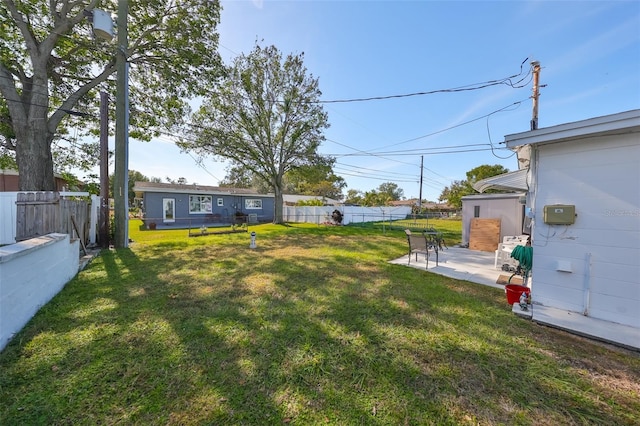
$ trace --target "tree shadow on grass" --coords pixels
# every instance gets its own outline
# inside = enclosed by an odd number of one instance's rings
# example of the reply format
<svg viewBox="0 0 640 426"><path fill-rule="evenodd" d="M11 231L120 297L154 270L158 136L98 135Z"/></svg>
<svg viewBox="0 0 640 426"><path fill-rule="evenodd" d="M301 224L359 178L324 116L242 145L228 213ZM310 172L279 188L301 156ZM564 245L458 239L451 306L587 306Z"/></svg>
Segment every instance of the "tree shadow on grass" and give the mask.
<svg viewBox="0 0 640 426"><path fill-rule="evenodd" d="M10 423L28 423L35 418L47 423L275 424L445 424L480 423L535 424L542 418L552 423L589 423L624 424L628 419L615 414L599 396L618 399L632 413L639 411L638 403L605 389L592 390L596 385L558 359L557 340L541 341L536 326L516 318L505 307L502 292L398 266L379 258L390 238L298 231L259 240L258 248L251 250L244 239L227 240L221 245L214 239L197 244L173 242L105 252L71 283L28 325L17 343L12 343L1 357L0 397L9 402L0 418ZM582 383L583 389L572 389L574 382Z"/></svg>

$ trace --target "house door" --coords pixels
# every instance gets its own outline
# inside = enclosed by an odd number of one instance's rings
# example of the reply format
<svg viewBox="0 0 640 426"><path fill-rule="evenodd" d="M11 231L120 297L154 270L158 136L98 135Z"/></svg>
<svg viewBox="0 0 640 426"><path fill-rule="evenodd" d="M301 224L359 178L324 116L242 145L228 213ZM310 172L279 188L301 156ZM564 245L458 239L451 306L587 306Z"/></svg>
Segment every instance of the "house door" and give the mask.
<svg viewBox="0 0 640 426"><path fill-rule="evenodd" d="M175 199L171 198L164 198L163 201L163 222L175 222Z"/></svg>

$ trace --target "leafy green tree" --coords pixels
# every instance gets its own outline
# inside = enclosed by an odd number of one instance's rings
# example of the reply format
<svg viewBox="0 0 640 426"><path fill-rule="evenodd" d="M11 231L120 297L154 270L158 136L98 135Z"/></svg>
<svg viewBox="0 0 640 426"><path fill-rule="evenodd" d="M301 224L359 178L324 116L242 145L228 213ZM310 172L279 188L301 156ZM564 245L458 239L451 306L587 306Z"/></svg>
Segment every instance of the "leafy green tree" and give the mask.
<svg viewBox="0 0 640 426"><path fill-rule="evenodd" d="M309 200L300 200L296 202L296 206L323 206L324 204L322 200L318 199L313 199Z"/></svg>
<svg viewBox="0 0 640 426"><path fill-rule="evenodd" d="M211 155L229 160L233 166L241 167L268 183L275 196L274 223L283 223L283 193L285 186L284 174L299 166L312 163L317 156L317 149L324 138L323 130L328 127L328 116L319 102L320 92L317 80L308 74L303 64L303 54L289 55L285 59L274 46L262 48L257 44L251 53L237 57L228 71L227 77L206 99L194 118L192 127L195 137L180 142L181 148L203 155Z"/></svg>
<svg viewBox="0 0 640 426"><path fill-rule="evenodd" d="M352 196L354 200L359 199L359 204L365 206L383 206L387 205L392 201L397 201L404 197L404 191L396 184L392 182L388 182L381 184L376 190L367 191L359 198L360 195L357 191L353 193L347 193L347 200Z"/></svg>
<svg viewBox="0 0 640 426"><path fill-rule="evenodd" d="M462 207L462 196L469 195L477 193L469 183L467 180L458 180L452 182L450 186L444 188L439 198L439 202L446 202L450 205L455 207L459 209Z"/></svg>
<svg viewBox="0 0 640 426"><path fill-rule="evenodd" d="M320 196L340 200L343 198L342 191L346 184L343 178L337 175L333 172L334 158L320 156L313 163L294 168L285 174L285 188L286 192L295 194Z"/></svg>
<svg viewBox="0 0 640 426"><path fill-rule="evenodd" d="M399 188L397 184L392 182L387 182L381 184L378 188L378 192L382 195L386 196L386 204L390 201L397 201L404 198L404 193L403 189Z"/></svg>
<svg viewBox="0 0 640 426"><path fill-rule="evenodd" d="M319 156L312 163L296 167L286 173L283 180L283 193L292 194L319 196L339 200L343 199L342 190L346 185L344 179L333 172L334 159L330 157ZM220 182L220 186L242 188L252 188L261 193L266 193L273 189L270 184L243 166L230 167L224 179Z"/></svg>
<svg viewBox="0 0 640 426"><path fill-rule="evenodd" d="M139 172L134 170L128 170L128 200L129 206L133 206L135 197L135 193L133 189L135 185L135 182L151 182L152 180L146 176ZM115 175L109 175L109 196L113 198L113 192Z"/></svg>
<svg viewBox="0 0 640 426"><path fill-rule="evenodd" d="M386 200L381 198L379 193L375 190L365 192L362 200L361 205L366 206L379 206L385 204Z"/></svg>
<svg viewBox="0 0 640 426"><path fill-rule="evenodd" d="M251 188L260 193L268 193L270 189L269 182L265 181L259 176L254 173L250 170L241 165L236 165L228 167L227 174L224 179L220 181L219 186L224 187L247 188Z"/></svg>
<svg viewBox="0 0 640 426"><path fill-rule="evenodd" d="M506 173L510 170L501 165L482 165L470 170L466 173L467 179L465 180L453 181L450 186L445 187L439 197L439 201L443 202L445 201L450 205L458 208L462 208L462 197L468 195L477 194L478 192L473 188L473 184L480 180ZM505 192L504 191L492 190L488 190L487 193Z"/></svg>
<svg viewBox="0 0 640 426"><path fill-rule="evenodd" d="M480 180L510 172L508 169L501 165L481 165L471 170L466 173L467 181L472 185Z"/></svg>
<svg viewBox="0 0 640 426"><path fill-rule="evenodd" d="M18 167L15 161L15 134L11 126L11 121L8 109L5 103L0 102L0 169L14 169Z"/></svg>
<svg viewBox="0 0 640 426"><path fill-rule="evenodd" d="M111 12L116 10L117 0L62 0L46 2L35 0L0 0L0 118L4 109L8 110L10 121L1 124L10 126L15 140L13 146L3 143L3 148L13 150L20 173L20 190L54 190L52 145L68 132L62 120L73 112L76 126L98 135L99 91L112 91L115 84L113 76L116 71L116 54L126 54L129 66L130 137L146 140L158 135L158 129L181 121L189 112L188 98L203 95L221 74L222 66L217 50L220 6L218 1L200 0L129 2L128 31L129 49L117 48L115 42L100 41L92 37L92 24L88 17L97 6Z"/></svg>
<svg viewBox="0 0 640 426"><path fill-rule="evenodd" d="M361 191L354 189L349 189L345 197L344 203L347 204L358 205L362 205L363 201L363 194Z"/></svg>

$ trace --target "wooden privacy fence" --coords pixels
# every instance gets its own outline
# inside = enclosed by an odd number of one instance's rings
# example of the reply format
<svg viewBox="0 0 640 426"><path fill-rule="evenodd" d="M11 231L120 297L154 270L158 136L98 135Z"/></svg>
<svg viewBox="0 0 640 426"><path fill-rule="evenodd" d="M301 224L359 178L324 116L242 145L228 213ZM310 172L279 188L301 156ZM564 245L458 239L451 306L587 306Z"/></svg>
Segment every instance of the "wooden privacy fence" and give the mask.
<svg viewBox="0 0 640 426"><path fill-rule="evenodd" d="M88 242L89 226L89 203L83 200L65 199L56 192L28 192L17 194L16 237L16 242L52 233L58 233L69 234L71 238L79 238L83 246Z"/></svg>

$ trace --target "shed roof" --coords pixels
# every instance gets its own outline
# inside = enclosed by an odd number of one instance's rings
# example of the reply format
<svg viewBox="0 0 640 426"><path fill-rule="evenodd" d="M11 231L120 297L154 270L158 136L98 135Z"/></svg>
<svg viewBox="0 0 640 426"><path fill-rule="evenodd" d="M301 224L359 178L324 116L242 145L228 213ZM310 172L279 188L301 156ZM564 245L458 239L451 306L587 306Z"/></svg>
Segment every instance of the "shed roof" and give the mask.
<svg viewBox="0 0 640 426"><path fill-rule="evenodd" d="M499 193L475 194L467 195L460 198L464 201L469 200L477 200L500 199L518 199L527 194L524 192L513 192L509 193Z"/></svg>

